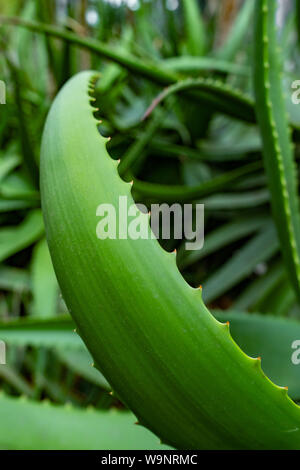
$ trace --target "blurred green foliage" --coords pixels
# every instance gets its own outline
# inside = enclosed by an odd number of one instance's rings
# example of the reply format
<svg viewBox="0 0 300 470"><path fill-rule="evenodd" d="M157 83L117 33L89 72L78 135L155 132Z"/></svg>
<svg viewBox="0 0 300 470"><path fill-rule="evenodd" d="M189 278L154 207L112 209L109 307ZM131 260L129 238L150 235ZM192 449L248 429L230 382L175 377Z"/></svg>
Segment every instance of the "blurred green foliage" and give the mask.
<svg viewBox="0 0 300 470"><path fill-rule="evenodd" d="M45 239L39 192L39 158L41 134L47 113L54 97L66 81L78 71L91 68L101 71L102 75L95 92L101 105L102 133L112 137L109 147L112 158L121 159L120 172L125 180L135 179L135 199L144 203L172 201L205 203L205 248L199 251L187 252L178 240L160 240L165 249L178 251L178 265L187 281L194 286L204 284L203 297L212 307L238 309L300 319L300 309L281 261L281 252L270 211L270 198L261 159L261 140L254 113L251 71L253 1L140 0L131 2L92 0L9 0L0 0L0 79L6 83L6 105L0 105L0 337L8 321L15 334L2 335L7 344L7 366L0 366L0 388L9 396L25 395L36 401L48 399L57 404L71 403L78 408L93 405L100 416L111 407L119 409L120 425L123 420L124 406L109 394L109 386L99 372L91 368L91 359L84 346L75 334L59 291ZM290 95L291 84L300 74L300 64L294 31L295 11L287 9L280 33L285 67L284 76L290 120L294 129L295 154L299 156L300 115L291 104ZM0 397L0 419L8 419L3 410L13 399ZM35 410L35 404L26 404L16 400L15 409L25 413L27 406ZM25 447L41 445L23 441ZM33 420L34 435L39 424ZM146 438L144 446L155 445ZM50 410L44 408L45 421ZM61 409L58 419L65 419Z"/></svg>

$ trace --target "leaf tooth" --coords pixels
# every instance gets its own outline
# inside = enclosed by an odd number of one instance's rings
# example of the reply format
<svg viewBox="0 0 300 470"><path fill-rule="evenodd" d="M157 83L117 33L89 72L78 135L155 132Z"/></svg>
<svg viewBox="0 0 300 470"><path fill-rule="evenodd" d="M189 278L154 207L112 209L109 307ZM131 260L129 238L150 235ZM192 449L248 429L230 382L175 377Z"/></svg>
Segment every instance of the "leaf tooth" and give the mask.
<svg viewBox="0 0 300 470"><path fill-rule="evenodd" d="M112 389L112 390L107 393L113 398L117 400L122 401L119 396L117 392L116 391Z"/></svg>
<svg viewBox="0 0 300 470"><path fill-rule="evenodd" d="M142 417L135 415L136 419L136 422L134 424L139 426L146 427L145 423Z"/></svg>
<svg viewBox="0 0 300 470"><path fill-rule="evenodd" d="M261 363L262 359L261 356L257 356L259 357L253 359L254 363L254 365L260 368L261 368Z"/></svg>

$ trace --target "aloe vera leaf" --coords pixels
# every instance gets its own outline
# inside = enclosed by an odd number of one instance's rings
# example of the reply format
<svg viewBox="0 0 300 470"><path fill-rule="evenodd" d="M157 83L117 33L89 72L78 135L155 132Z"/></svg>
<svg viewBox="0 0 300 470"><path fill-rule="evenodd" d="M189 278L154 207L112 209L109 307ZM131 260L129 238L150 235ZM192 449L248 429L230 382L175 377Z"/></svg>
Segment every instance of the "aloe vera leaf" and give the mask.
<svg viewBox="0 0 300 470"><path fill-rule="evenodd" d="M161 85L167 86L177 82L181 77L167 69L162 68L158 63L148 63L120 50L115 50L107 45L93 39L83 38L79 36L52 25L48 25L34 21L29 21L14 17L0 17L0 24L10 24L27 28L33 31L62 39L89 50L100 56L119 64L131 72L139 75ZM191 98L212 106L218 111L227 113L231 116L251 122L255 122L255 115L253 105L250 100L239 91L221 83L216 83L211 79L203 82L202 87L198 84L196 88L198 88L197 92Z"/></svg>
<svg viewBox="0 0 300 470"><path fill-rule="evenodd" d="M29 246L42 237L44 230L43 218L40 210L37 209L30 212L23 222L19 225L15 227L5 227L0 229L0 261L2 261L23 249Z"/></svg>
<svg viewBox="0 0 300 470"><path fill-rule="evenodd" d="M283 257L288 274L297 296L300 301L300 258L299 254L300 232L299 208L294 157L293 150L290 140L290 130L288 124L288 118L282 90L282 70L280 62L278 41L276 35L275 15L276 9L276 2L270 2L266 0L256 0L254 81L256 98L256 110L263 143L263 151L265 167L268 177L268 181L271 197L272 210L278 233Z"/></svg>
<svg viewBox="0 0 300 470"><path fill-rule="evenodd" d="M147 182L136 179L134 181L134 191L140 195L146 196L154 200L157 199L166 202L179 202L177 201L185 202L205 197L215 192L229 187L234 182L241 177L254 172L261 168L261 162L253 162L216 176L196 186L190 187L179 185L163 185L163 184Z"/></svg>
<svg viewBox="0 0 300 470"><path fill-rule="evenodd" d="M193 56L200 56L204 55L206 47L206 34L205 27L203 23L201 14L196 0L182 0L182 6L184 14L184 19L185 27L187 52Z"/></svg>
<svg viewBox="0 0 300 470"><path fill-rule="evenodd" d="M86 49L102 57L112 61L122 66L131 72L136 73L157 83L166 85L176 81L177 77L169 71L165 71L159 67L152 63L149 64L140 60L134 56L122 50L116 50L100 41L93 39L81 37L73 33L66 31L62 28L34 21L24 20L17 17L6 17L0 16L0 24L10 24L24 27L38 33L43 33L49 36L59 38Z"/></svg>
<svg viewBox="0 0 300 470"><path fill-rule="evenodd" d="M257 265L262 262L267 261L275 254L279 247L276 231L273 224L266 224L266 226L246 244L239 250L223 265L211 275L205 283L204 286L203 296L206 302L210 302L214 300L231 288L236 285L248 276L251 275Z"/></svg>
<svg viewBox="0 0 300 470"><path fill-rule="evenodd" d="M120 179L116 162L109 157L106 148L107 140L99 134L90 101L96 72L82 72L68 82L56 98L49 113L43 135L41 165L42 206L45 218L47 237L56 274L70 312L75 320L80 334L102 372L122 400L137 416L140 422L158 435L163 441L179 448L215 449L250 448L299 448L300 425L300 409L288 396L286 388L276 386L262 373L260 359L250 358L240 350L230 336L228 325L217 322L202 303L201 289L193 289L184 280L177 269L174 256L164 251L155 239L107 239L99 241L96 236L96 209L100 203L109 203L118 208L119 196L127 196L132 205L131 186Z"/></svg>
<svg viewBox="0 0 300 470"><path fill-rule="evenodd" d="M32 398L34 397L34 391L30 384L14 369L14 368L7 364L1 365L0 370L0 379L4 380L8 384L12 387L18 392Z"/></svg>
<svg viewBox="0 0 300 470"><path fill-rule="evenodd" d="M58 295L58 286L51 260L46 240L44 238L34 247L31 269L32 292L33 296L32 311L32 315L37 316L50 317L55 315L57 311Z"/></svg>
<svg viewBox="0 0 300 470"><path fill-rule="evenodd" d="M295 351L292 347L293 342L300 338L300 322L292 320L272 317L273 316L254 314L244 314L237 310L234 312L213 312L217 319L221 321L230 321L231 333L234 339L247 354L253 357L262 356L262 370L276 383L286 383L289 388L289 394L295 399L300 399L300 368L292 363L292 355Z"/></svg>
<svg viewBox="0 0 300 470"><path fill-rule="evenodd" d="M202 57L182 56L177 57L173 57L169 58L163 60L163 66L167 69L169 69L175 72L179 72L195 74L195 73L211 71L230 73L228 74L246 75L246 76L250 74L250 69L246 66L237 64L227 61L223 60L213 57Z"/></svg>
<svg viewBox="0 0 300 470"><path fill-rule="evenodd" d="M181 270L182 269L187 267L222 248L259 230L265 223L266 217L257 217L254 219L248 219L235 220L224 225L209 233L205 238L205 244L201 250L187 251L179 250L177 258L177 263Z"/></svg>
<svg viewBox="0 0 300 470"><path fill-rule="evenodd" d="M159 443L157 438L147 430L139 426L134 426L135 418L131 413L117 411L103 412L93 409L85 410L74 408L70 405L63 406L53 405L46 401L39 403L21 398L12 398L2 393L0 397L0 418L1 422L0 439L0 448L4 450L112 450L145 450L168 449ZM24 432L24 423L26 423L26 432Z"/></svg>

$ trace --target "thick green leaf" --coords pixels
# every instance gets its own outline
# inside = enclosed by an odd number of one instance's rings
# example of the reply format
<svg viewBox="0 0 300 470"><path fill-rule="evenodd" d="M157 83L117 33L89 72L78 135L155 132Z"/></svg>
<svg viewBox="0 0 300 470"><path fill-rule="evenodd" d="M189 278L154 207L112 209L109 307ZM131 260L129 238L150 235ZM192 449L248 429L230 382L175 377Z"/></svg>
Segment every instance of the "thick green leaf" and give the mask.
<svg viewBox="0 0 300 470"><path fill-rule="evenodd" d="M228 325L217 322L203 304L200 289L192 289L184 280L177 269L174 255L166 253L154 239L96 239L96 210L100 203L109 203L118 209L119 197L126 196L132 204L131 187L119 178L116 162L107 155L106 140L99 134L90 101L93 88L92 83L99 74L92 72L83 72L70 80L56 98L47 120L42 141L41 178L42 197L48 243L59 283L70 312L74 318L81 335L103 373L124 403L135 412L141 422L167 442L179 448L220 449L246 448L259 449L299 448L300 424L300 408L288 397L286 389L274 385L262 372L260 359L250 358L240 350L229 334ZM262 245L276 235L266 232ZM141 216L148 220L148 215Z"/></svg>
<svg viewBox="0 0 300 470"><path fill-rule="evenodd" d="M214 315L221 321L229 321L231 334L235 340L246 353L252 357L262 356L262 369L275 383L280 384L284 383L289 389L289 394L296 400L300 400L300 367L293 363L292 356L295 351L292 346L295 341L300 339L300 323L295 321L256 314L247 314L235 312L214 312Z"/></svg>

